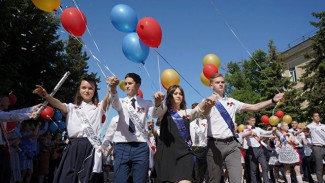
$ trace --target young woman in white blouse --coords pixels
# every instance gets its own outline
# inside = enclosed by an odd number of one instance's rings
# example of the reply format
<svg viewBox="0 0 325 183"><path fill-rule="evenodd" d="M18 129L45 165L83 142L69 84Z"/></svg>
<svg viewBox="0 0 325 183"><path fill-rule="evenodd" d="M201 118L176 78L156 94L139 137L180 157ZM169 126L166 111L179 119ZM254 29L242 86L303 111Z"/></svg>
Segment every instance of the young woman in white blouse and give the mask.
<svg viewBox="0 0 325 183"><path fill-rule="evenodd" d="M49 95L43 87L37 85L34 93L45 99L54 107L60 110L66 117L67 131L69 139L69 143L63 154L62 158L53 182L67 182L71 183L84 182L103 182L102 165L102 160L100 148L100 142L98 139L102 123L102 118L109 105L108 99L110 92L108 91L102 102L99 102L96 82L92 78L88 77L81 80L80 85L74 99L74 103L63 103L57 99Z"/></svg>

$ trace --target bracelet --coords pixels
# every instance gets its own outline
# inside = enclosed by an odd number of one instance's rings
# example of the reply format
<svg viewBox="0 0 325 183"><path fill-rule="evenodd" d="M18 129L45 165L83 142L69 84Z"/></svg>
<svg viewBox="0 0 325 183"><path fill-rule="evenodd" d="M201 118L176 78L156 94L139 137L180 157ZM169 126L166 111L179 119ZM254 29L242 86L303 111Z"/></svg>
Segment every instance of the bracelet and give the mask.
<svg viewBox="0 0 325 183"><path fill-rule="evenodd" d="M272 99L272 103L276 103L278 102L274 101L274 96Z"/></svg>

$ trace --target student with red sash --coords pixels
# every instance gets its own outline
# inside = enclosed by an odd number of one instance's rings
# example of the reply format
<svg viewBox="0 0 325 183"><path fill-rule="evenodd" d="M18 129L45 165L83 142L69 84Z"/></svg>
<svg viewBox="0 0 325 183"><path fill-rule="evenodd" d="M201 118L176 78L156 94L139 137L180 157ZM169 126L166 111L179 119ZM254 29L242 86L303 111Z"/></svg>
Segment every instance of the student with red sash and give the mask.
<svg viewBox="0 0 325 183"><path fill-rule="evenodd" d="M299 151L296 147L297 144L299 144L295 137L292 133L289 132L289 128L287 123L286 122L282 122L281 124L280 131L276 131L276 135L280 138L281 146L278 152L279 156L279 162L283 164L286 174L286 178L288 183L291 183L290 167L293 166L296 173L297 183L302 183L302 177L300 173L300 167L301 159Z"/></svg>

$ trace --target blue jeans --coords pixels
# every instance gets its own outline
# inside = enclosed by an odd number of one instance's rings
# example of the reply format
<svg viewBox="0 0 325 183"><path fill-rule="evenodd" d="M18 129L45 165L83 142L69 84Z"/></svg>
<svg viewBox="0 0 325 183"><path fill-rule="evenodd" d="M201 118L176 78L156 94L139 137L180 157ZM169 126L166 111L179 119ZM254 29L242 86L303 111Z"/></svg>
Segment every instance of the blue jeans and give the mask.
<svg viewBox="0 0 325 183"><path fill-rule="evenodd" d="M127 183L129 176L133 176L133 182L140 183L146 183L148 180L149 157L149 148L146 142L130 142L128 143L117 143L114 148L114 182L121 183Z"/></svg>

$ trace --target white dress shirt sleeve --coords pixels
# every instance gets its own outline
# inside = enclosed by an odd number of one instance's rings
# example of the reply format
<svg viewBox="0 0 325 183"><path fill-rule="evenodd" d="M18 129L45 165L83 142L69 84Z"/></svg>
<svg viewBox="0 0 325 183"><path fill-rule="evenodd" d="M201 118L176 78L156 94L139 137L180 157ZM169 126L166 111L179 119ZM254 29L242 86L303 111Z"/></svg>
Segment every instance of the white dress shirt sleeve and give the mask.
<svg viewBox="0 0 325 183"><path fill-rule="evenodd" d="M17 110L13 110L8 112L4 111L0 111L0 122L20 121L26 120L31 118L31 112L33 111L33 107L27 107L29 108L25 108Z"/></svg>
<svg viewBox="0 0 325 183"><path fill-rule="evenodd" d="M122 110L122 105L118 96L118 93L111 93L109 100L110 100L112 106L115 110L119 112L120 111Z"/></svg>

